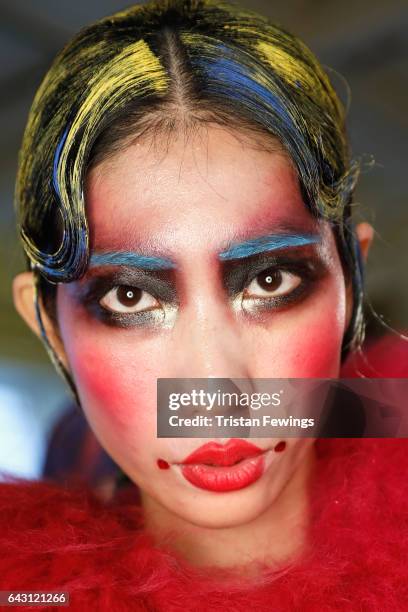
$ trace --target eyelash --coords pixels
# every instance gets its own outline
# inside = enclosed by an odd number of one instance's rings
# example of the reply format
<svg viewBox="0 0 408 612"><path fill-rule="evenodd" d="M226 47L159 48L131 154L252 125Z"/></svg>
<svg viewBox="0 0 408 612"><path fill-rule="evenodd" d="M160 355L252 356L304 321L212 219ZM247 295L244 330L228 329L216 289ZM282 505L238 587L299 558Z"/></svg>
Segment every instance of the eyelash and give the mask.
<svg viewBox="0 0 408 612"><path fill-rule="evenodd" d="M259 262L247 270L238 290L229 291L231 299L236 308L242 308L245 314L258 314L300 302L308 294L319 275L312 261L292 262L269 261ZM167 300L157 296L157 292L149 288L140 286L145 283L133 281L127 277L122 279L119 274L117 277L102 277L95 280L94 285L87 293L83 300L88 309L100 320L107 325L129 328L134 327L154 327L161 326L166 319L166 314L174 313L176 308L175 299ZM156 308L134 312L117 312L102 306L101 301L112 291L121 287L139 288L157 300L160 306ZM245 289L259 276L269 270L273 273L288 273L300 278L300 284L288 293L280 296L260 297L243 297ZM247 303L243 309L243 302Z"/></svg>
<svg viewBox="0 0 408 612"><path fill-rule="evenodd" d="M277 263L272 265L270 263L257 270L248 276L244 289L248 287L252 282L264 273L271 271L271 274L280 273L286 273L291 275L300 279L299 284L289 292L278 296L249 297L244 299L251 302L256 311L276 309L283 306L296 303L306 295L317 279L318 275L316 271L310 262L296 264L292 263L281 264Z"/></svg>
<svg viewBox="0 0 408 612"><path fill-rule="evenodd" d="M92 279L89 285L79 297L79 301L93 316L105 324L112 326L129 328L139 326L143 327L160 325L163 321L163 309L158 308L130 313L113 311L101 305L101 301L112 291L121 287L127 287L131 289L139 288L145 293L150 295L161 304L173 305L176 301L175 292L170 289L168 284L155 278L149 278L138 274L124 272L110 275L105 275Z"/></svg>

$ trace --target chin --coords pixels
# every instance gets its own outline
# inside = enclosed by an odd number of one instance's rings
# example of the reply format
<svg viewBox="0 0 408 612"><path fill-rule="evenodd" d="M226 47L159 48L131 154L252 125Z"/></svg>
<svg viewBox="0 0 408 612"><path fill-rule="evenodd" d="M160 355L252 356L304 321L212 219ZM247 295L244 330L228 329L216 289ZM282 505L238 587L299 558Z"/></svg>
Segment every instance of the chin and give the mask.
<svg viewBox="0 0 408 612"><path fill-rule="evenodd" d="M282 486L273 491L268 483L259 483L238 491L223 493L215 493L200 491L194 494L194 499L183 499L182 508L170 508L167 503L167 508L181 519L200 528L221 529L235 527L246 524L255 520L268 510L274 503L279 496Z"/></svg>

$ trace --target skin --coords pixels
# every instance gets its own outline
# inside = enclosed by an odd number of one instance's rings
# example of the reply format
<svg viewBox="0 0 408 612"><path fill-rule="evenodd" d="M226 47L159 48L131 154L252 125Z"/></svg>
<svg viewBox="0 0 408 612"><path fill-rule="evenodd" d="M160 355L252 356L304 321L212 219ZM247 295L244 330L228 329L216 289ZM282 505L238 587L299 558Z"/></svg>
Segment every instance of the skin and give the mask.
<svg viewBox="0 0 408 612"><path fill-rule="evenodd" d="M196 565L241 566L250 561L277 563L298 553L304 544L308 515L307 485L315 462L313 439L287 439L285 452L277 453L272 450L281 439L256 438L251 441L269 452L268 468L258 481L243 489L221 494L198 489L184 479L175 465L207 440L156 438L156 379L189 377L278 378L338 377L342 340L351 315L351 289L346 283L332 233L328 223L314 218L303 203L293 165L282 151L262 151L220 127L212 126L187 140L175 136L167 152L153 147L149 141L137 141L90 171L87 178L86 195L92 252L128 251L171 259L176 265L170 276L176 288L177 304L169 310L165 325L116 327L98 319L79 299L93 275L110 273L118 268L91 268L81 280L58 287L57 308L59 329L54 328L44 312L49 336L67 368L72 373L86 417L103 447L141 489L147 527L160 543L170 546ZM280 231L290 224L297 232L319 234L320 243L291 252L297 262L314 256L321 270L302 299L267 310L243 309L243 294L233 301L225 289L225 268L218 255L230 244ZM15 307L38 334L32 303L32 273L22 273L14 280ZM364 257L372 238L372 227L364 222L356 228ZM158 457L170 463L170 469L158 470ZM255 280L249 293L259 295Z"/></svg>

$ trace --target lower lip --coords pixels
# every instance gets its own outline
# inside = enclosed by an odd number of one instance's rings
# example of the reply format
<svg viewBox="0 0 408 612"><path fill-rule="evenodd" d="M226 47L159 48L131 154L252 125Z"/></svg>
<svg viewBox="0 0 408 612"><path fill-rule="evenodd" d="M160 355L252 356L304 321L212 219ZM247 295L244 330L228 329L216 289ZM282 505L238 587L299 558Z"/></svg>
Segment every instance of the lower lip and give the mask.
<svg viewBox="0 0 408 612"><path fill-rule="evenodd" d="M185 479L198 488L216 492L225 492L238 490L246 487L257 481L263 475L265 468L264 454L254 457L246 459L232 466L210 466L202 464L198 464L182 465L181 472Z"/></svg>

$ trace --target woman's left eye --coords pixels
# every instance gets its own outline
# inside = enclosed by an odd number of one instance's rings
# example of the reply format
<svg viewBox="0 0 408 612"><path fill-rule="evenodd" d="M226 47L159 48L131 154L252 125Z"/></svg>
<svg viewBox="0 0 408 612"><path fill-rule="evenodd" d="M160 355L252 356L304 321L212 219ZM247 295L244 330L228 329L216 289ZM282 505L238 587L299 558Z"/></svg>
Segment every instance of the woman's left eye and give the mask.
<svg viewBox="0 0 408 612"><path fill-rule="evenodd" d="M119 313L134 313L152 310L161 306L159 302L149 293L137 287L122 285L113 288L103 296L99 303L104 308L112 312Z"/></svg>
<svg viewBox="0 0 408 612"><path fill-rule="evenodd" d="M299 275L289 271L280 269L270 268L258 274L247 286L244 291L243 299L262 298L275 298L289 295L302 284L302 279Z"/></svg>

